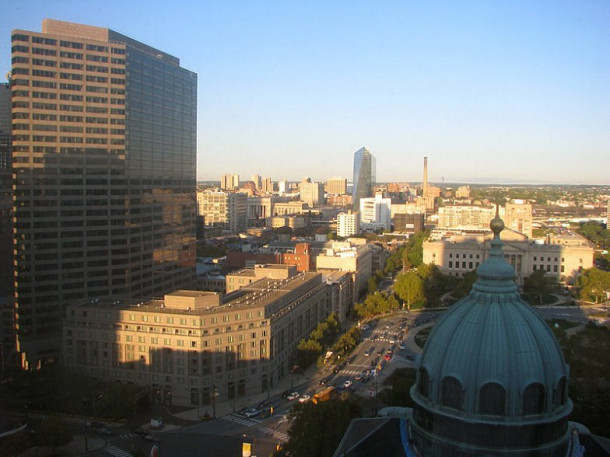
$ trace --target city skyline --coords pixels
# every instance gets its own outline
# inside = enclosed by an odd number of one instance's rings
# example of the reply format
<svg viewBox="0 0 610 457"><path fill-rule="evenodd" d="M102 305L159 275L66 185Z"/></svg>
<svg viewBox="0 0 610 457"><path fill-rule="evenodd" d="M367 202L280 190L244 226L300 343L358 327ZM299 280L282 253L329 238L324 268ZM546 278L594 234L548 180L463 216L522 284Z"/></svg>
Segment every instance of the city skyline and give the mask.
<svg viewBox="0 0 610 457"><path fill-rule="evenodd" d="M428 5L352 2L348 9L343 4L259 2L240 4L182 2L181 8L158 2L111 2L85 9L75 1L40 2L28 1L5 5L1 21L0 70L10 71L10 34L13 29L37 30L43 17L107 27L181 57L181 66L200 75L198 85L198 180L218 180L223 173L236 173L245 177L257 172L276 180L298 181L305 175L319 182L331 176L351 177L352 152L364 146L377 158L377 179L381 182L421 182L421 157L430 157L429 181L518 184L608 184L606 165L610 145L609 34L610 4L601 1L498 4L436 2Z"/></svg>

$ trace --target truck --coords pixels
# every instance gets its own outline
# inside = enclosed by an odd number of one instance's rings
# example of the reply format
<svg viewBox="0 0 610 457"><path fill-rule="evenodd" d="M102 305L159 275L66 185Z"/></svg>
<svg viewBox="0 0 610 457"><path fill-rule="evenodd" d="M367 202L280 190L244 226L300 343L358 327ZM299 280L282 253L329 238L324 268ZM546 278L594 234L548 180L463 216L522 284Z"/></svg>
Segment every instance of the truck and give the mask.
<svg viewBox="0 0 610 457"><path fill-rule="evenodd" d="M314 404L316 404L320 402L328 401L331 397L335 391L335 387L331 386L330 386L313 395L313 400L312 400Z"/></svg>

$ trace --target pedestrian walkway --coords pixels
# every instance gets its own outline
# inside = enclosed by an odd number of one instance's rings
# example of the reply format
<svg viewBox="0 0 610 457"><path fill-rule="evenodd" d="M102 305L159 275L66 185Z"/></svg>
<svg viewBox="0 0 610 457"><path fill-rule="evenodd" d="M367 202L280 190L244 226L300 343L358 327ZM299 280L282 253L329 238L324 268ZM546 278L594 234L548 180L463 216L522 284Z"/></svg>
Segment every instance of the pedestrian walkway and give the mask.
<svg viewBox="0 0 610 457"><path fill-rule="evenodd" d="M221 419L227 421L237 423L244 426L249 427L260 424L261 422L260 420L252 418L247 418L234 413L221 417Z"/></svg>
<svg viewBox="0 0 610 457"><path fill-rule="evenodd" d="M273 430L272 428L266 427L262 427L257 430L262 432L263 433L268 434L273 436L280 441L284 442L288 442L288 437L286 433L281 432Z"/></svg>

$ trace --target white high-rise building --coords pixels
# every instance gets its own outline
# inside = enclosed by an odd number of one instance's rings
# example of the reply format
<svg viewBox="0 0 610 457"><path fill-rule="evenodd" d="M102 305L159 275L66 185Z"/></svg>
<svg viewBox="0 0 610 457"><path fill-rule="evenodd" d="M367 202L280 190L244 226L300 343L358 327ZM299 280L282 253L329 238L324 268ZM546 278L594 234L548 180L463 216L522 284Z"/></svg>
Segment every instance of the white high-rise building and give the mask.
<svg viewBox="0 0 610 457"><path fill-rule="evenodd" d="M350 211L346 213L339 213L337 217L337 236L342 237L348 237L357 234L359 231L359 213Z"/></svg>
<svg viewBox="0 0 610 457"><path fill-rule="evenodd" d="M391 198L383 198L382 194L378 194L373 198L362 198L360 201L360 219L361 227L366 230L374 230L383 229L390 230L391 226Z"/></svg>

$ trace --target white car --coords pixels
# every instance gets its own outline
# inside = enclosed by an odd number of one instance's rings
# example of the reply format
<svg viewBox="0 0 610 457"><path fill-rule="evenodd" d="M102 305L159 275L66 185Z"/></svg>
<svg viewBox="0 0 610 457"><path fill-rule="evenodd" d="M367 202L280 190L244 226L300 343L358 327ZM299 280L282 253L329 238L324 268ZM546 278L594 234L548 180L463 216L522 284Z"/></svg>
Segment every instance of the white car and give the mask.
<svg viewBox="0 0 610 457"><path fill-rule="evenodd" d="M302 394L304 395L301 395L298 401L301 403L305 403L309 401L311 398L311 396L307 394Z"/></svg>
<svg viewBox="0 0 610 457"><path fill-rule="evenodd" d="M345 389L346 388L348 388L354 383L350 380L346 380L343 385Z"/></svg>
<svg viewBox="0 0 610 457"><path fill-rule="evenodd" d="M300 395L298 392L291 392L286 398L290 401L292 401L298 399Z"/></svg>
<svg viewBox="0 0 610 457"><path fill-rule="evenodd" d="M401 350L405 350L405 346L404 343L401 343L399 346L399 347Z"/></svg>

